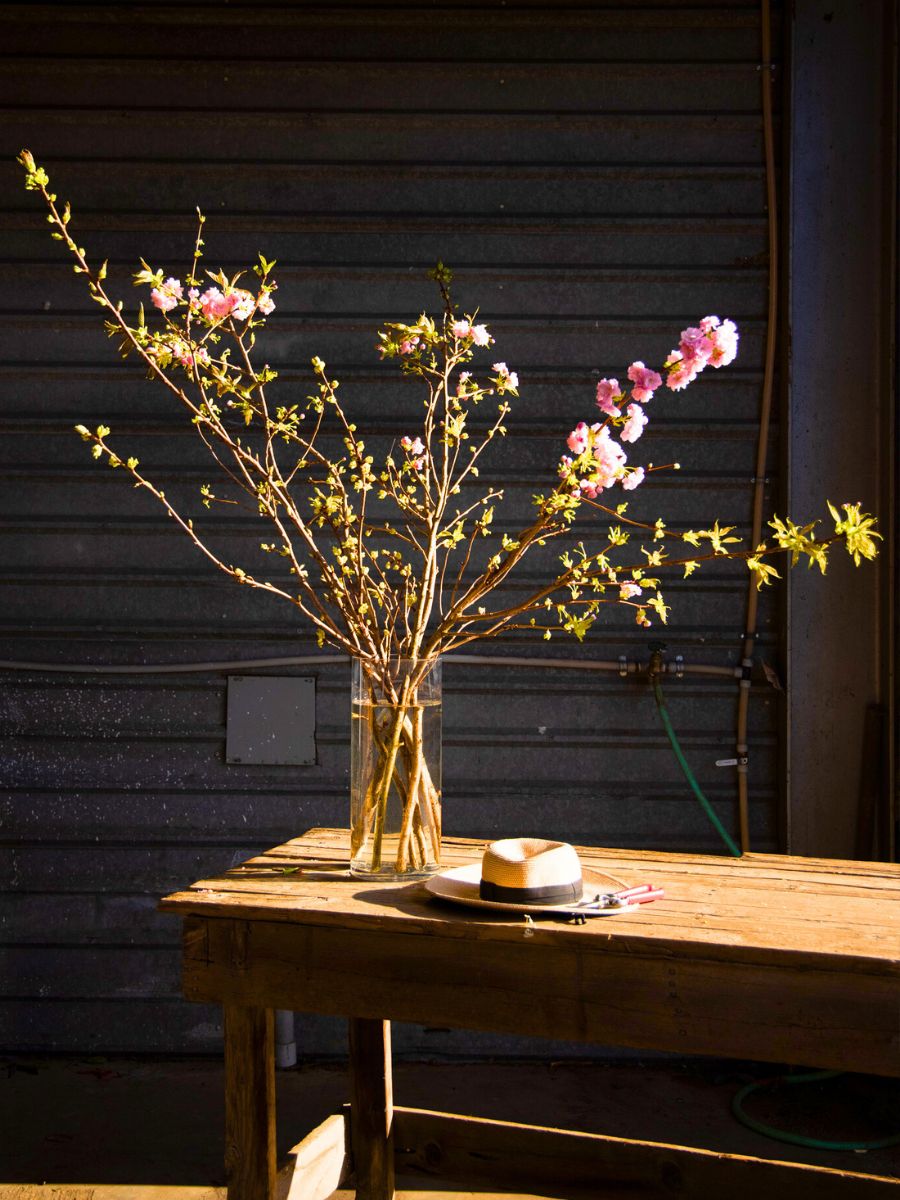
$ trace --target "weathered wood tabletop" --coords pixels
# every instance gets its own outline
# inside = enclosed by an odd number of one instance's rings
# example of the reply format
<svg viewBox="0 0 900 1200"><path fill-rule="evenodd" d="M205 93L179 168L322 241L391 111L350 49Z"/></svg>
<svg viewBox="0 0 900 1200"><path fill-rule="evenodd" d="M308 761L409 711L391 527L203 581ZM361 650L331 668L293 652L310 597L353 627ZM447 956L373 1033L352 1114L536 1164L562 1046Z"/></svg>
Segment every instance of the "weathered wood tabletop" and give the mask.
<svg viewBox="0 0 900 1200"><path fill-rule="evenodd" d="M278 1008L342 1015L351 1019L356 1107L382 1109L388 1126L370 1130L364 1154L374 1161L372 1179L359 1181L359 1196L389 1196L393 1186L383 1162L390 1126L389 1020L401 1020L614 1045L726 1056L900 1076L900 865L756 855L740 858L579 848L582 863L630 885L650 881L665 889L665 898L630 912L577 925L544 917L535 921L455 906L431 897L420 883L373 885L349 877L347 831L315 830L237 867L163 899L161 909L184 916L184 994L190 999L225 1005L226 1057L246 1065L247 1052L271 1057L270 1010ZM232 1136L231 1197L270 1196L248 1180L272 1174L273 1142L263 1166L248 1164L253 1133ZM849 1195L826 1177L899 1191L898 1182L808 1168L792 1168L791 1196L806 1195L796 1172L814 1172L810 1195ZM485 843L448 837L444 842L446 866L479 859ZM267 1082L259 1079L254 1095L268 1113ZM566 1194L580 1195L577 1179Z"/></svg>

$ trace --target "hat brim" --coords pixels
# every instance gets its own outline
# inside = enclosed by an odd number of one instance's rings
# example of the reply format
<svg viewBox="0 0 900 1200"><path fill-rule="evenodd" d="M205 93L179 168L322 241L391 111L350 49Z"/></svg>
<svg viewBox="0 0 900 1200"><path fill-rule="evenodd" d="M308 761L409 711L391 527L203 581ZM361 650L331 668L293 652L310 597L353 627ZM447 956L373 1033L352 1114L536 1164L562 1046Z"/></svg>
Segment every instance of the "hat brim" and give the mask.
<svg viewBox="0 0 900 1200"><path fill-rule="evenodd" d="M538 915L552 915L556 914L573 915L607 916L634 911L639 905L626 905L616 908L586 908L584 904L546 905L484 900L479 893L481 874L481 862L477 862L458 867L449 868L433 875L424 881L424 886L429 893L437 898L480 909ZM605 892L616 889L616 884L611 887L609 876L584 866L582 874L587 889Z"/></svg>

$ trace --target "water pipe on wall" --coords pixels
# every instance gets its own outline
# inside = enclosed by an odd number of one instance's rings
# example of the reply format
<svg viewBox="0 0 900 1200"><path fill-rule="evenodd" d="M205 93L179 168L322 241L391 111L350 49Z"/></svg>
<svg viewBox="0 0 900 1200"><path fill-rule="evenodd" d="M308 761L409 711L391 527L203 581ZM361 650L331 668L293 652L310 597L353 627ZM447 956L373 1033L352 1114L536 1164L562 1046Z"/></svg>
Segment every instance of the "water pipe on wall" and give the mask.
<svg viewBox="0 0 900 1200"><path fill-rule="evenodd" d="M763 518L768 442L771 419L778 309L779 268L777 203L772 104L773 64L771 60L771 23L770 0L760 0L761 44L760 79L764 145L768 242L768 288L765 353L753 490L750 546L756 547L761 539ZM751 573L748 580L745 620L736 721L736 763L741 850L746 852L750 850L748 767L748 729L750 682L758 620L758 590Z"/></svg>

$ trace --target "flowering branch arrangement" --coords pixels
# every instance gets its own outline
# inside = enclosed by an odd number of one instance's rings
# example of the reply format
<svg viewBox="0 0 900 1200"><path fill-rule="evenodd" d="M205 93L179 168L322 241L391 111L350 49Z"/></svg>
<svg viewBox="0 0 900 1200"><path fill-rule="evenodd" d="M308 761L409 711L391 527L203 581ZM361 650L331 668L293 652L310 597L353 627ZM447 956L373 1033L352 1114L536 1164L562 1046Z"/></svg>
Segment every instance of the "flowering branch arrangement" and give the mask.
<svg viewBox="0 0 900 1200"><path fill-rule="evenodd" d="M111 446L109 427L76 427L94 455L151 493L205 557L239 584L276 595L299 609L319 640L360 660L397 708L377 737L383 753L365 802L375 834L400 762L406 761L408 834L399 851L404 862L413 851L415 816L433 810L436 797L417 749L419 719L409 705L431 664L442 654L514 630L533 630L549 640L558 629L582 639L609 604L629 607L640 627L668 617L658 573L676 568L687 578L709 560L743 559L761 587L779 575L769 558L780 551L825 570L829 546L840 539L857 564L876 555L874 519L852 503L830 508L835 533L819 541L813 527L774 517L771 541L743 548L728 525L681 531L631 518L616 490L630 492L661 467L631 464L624 446L637 443L647 422L647 406L659 389L683 390L706 368L725 368L737 355L739 333L733 322L710 315L686 330L658 372L637 360L628 367L626 385L607 377L596 386L597 420L578 422L525 527L509 533L496 529L495 516L503 491L479 485L479 469L492 441L503 436L520 381L503 360L476 369L476 357L495 343L476 312L459 314L450 294L451 272L440 263L432 273L442 298L439 315L386 324L378 334L378 352L422 388L423 423L376 457L339 399L339 384L319 357L313 358L314 389L303 401L273 399L276 370L255 360L258 334L275 307L274 264L260 254L251 287L244 276L202 271L204 218L200 212L191 261L182 281L142 262L134 283L145 288L156 318L149 322L142 304L134 320L105 291L106 264L94 268L72 235L70 204L59 205L46 173L24 150L25 188L38 192L47 206L53 237L64 243L124 356L136 357L188 416L221 473L221 484L200 487L203 505L248 504L271 528L260 549L285 561L290 583L276 582L221 557L185 514L142 472L138 461ZM555 541L561 548L554 576L522 592L510 591L509 581L530 554ZM339 453L324 445L337 431ZM587 546L581 531L586 524L595 543ZM391 666L399 659L409 664L400 674Z"/></svg>

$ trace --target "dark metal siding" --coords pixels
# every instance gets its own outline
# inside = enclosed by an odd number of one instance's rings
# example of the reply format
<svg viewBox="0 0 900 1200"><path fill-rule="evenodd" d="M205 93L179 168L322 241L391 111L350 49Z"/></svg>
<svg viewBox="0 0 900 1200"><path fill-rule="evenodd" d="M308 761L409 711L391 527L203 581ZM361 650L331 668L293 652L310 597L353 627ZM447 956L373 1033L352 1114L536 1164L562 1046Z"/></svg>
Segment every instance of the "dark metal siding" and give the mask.
<svg viewBox="0 0 900 1200"><path fill-rule="evenodd" d="M640 357L658 364L686 323L711 311L738 319L743 337L739 363L678 395L658 395L638 459L683 462L680 475L637 492L632 507L691 525L708 514L748 528L765 312L766 241L755 4L617 5L347 6L3 6L0 307L3 311L0 512L0 659L99 664L227 660L309 652L288 611L217 577L153 504L92 462L70 426L103 418L173 495L183 496L210 475L191 435L153 387L120 363L9 160L25 144L48 166L59 195L72 198L80 238L131 303L130 271L139 254L174 271L187 256L195 204L208 213L208 263L238 266L260 250L279 260L279 308L266 340L284 389L303 387L311 354L331 362L360 418L386 434L405 432L420 403L371 349L378 319L415 313L433 300L423 272L440 256L455 267L463 307L478 303L523 386L512 434L490 467L518 515L552 471L569 428L592 411L592 381ZM235 767L224 764L224 676L0 674L0 812L8 891L0 900L6 968L0 977L0 1044L59 1049L204 1050L217 1044L217 1015L178 1001L177 927L153 911L157 895L313 825L346 821L347 670L322 667L318 675L319 765L309 768ZM601 674L447 665L445 827L458 834L546 833L589 842L717 851L717 841L681 780L646 687ZM745 572L726 567L669 588L676 612L664 639L690 663L735 664L743 625ZM735 686L692 678L668 686L672 717L699 778L729 827L734 823L732 773L713 764L733 753ZM774 700L762 691L752 701L752 830L755 849L775 848L777 775ZM647 658L649 637L616 612L581 648L554 639L553 655ZM237 558L260 539L252 522L219 518L219 534ZM540 655L543 643L513 639L485 650ZM760 647L772 649L774 607L763 605Z"/></svg>

